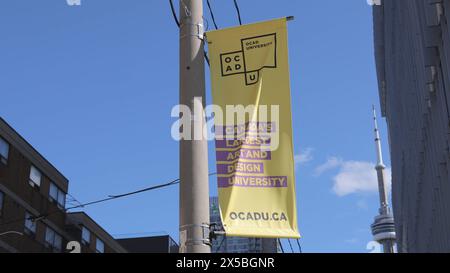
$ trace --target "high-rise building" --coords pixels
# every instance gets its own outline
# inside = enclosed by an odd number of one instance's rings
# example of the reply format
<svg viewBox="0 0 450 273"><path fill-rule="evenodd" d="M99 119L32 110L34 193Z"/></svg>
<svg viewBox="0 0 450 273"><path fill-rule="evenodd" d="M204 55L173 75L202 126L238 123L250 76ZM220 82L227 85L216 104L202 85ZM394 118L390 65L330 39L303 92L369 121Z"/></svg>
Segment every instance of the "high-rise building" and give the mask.
<svg viewBox="0 0 450 273"><path fill-rule="evenodd" d="M450 252L450 246L450 119L450 0L427 1L423 0L382 0L373 7L375 55L382 113L388 123L392 173L392 198L397 240L398 252Z"/></svg>
<svg viewBox="0 0 450 273"><path fill-rule="evenodd" d="M263 238L232 237L230 236L218 235L212 242L212 253L278 253L278 243L277 239ZM210 197L210 222L215 224L217 230L223 230L223 228L220 215L218 197Z"/></svg>

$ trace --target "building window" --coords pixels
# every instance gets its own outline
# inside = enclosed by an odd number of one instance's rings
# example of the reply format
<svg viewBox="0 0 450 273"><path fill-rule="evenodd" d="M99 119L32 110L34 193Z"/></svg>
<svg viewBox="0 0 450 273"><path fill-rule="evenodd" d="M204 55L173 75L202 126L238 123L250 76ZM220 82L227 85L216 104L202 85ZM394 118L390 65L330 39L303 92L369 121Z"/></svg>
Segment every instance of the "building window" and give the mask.
<svg viewBox="0 0 450 273"><path fill-rule="evenodd" d="M34 186L38 186L39 187L41 183L42 174L41 173L36 167L32 166L31 165L29 181L30 185L34 187Z"/></svg>
<svg viewBox="0 0 450 273"><path fill-rule="evenodd" d="M58 199L58 193L59 189L58 188L54 183L50 183L49 196L52 201L57 201Z"/></svg>
<svg viewBox="0 0 450 273"><path fill-rule="evenodd" d="M104 242L101 240L97 238L96 243L96 252L99 253L104 253Z"/></svg>
<svg viewBox="0 0 450 273"><path fill-rule="evenodd" d="M4 198L4 193L0 191L0 218L3 214L3 210Z"/></svg>
<svg viewBox="0 0 450 273"><path fill-rule="evenodd" d="M61 190L52 182L50 185L49 196L51 201L56 203L57 204L59 208L63 209L65 208L66 194Z"/></svg>
<svg viewBox="0 0 450 273"><path fill-rule="evenodd" d="M62 248L62 237L52 229L49 227L47 227L46 230L45 239L45 243L46 247L53 249L53 251L57 252L61 252Z"/></svg>
<svg viewBox="0 0 450 273"><path fill-rule="evenodd" d="M26 212L25 215L25 228L24 230L26 234L30 235L34 235L36 232L36 223L32 214L28 212Z"/></svg>
<svg viewBox="0 0 450 273"><path fill-rule="evenodd" d="M4 139L0 137L0 163L7 164L8 157L9 153L9 145Z"/></svg>
<svg viewBox="0 0 450 273"><path fill-rule="evenodd" d="M91 234L90 232L86 227L82 226L82 243L86 245L89 245L90 244L90 240Z"/></svg>

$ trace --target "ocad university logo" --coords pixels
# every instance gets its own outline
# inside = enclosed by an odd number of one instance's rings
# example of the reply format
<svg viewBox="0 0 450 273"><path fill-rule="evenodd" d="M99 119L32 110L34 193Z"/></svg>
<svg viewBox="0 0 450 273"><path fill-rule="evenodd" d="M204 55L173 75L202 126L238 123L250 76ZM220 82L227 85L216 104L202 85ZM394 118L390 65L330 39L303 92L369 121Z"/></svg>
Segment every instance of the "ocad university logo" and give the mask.
<svg viewBox="0 0 450 273"><path fill-rule="evenodd" d="M277 44L276 33L275 33L265 35L241 39L241 50L232 52L224 53L220 55L221 67L221 73L223 77L242 74L245 76L245 85L251 85L256 84L260 78L260 71L265 68L277 68Z"/></svg>

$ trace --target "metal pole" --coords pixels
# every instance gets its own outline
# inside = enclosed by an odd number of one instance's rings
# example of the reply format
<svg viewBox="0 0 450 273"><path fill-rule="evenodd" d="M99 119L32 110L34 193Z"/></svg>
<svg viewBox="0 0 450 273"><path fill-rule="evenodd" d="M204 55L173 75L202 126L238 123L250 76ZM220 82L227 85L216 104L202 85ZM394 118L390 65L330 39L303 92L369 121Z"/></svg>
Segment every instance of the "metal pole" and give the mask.
<svg viewBox="0 0 450 273"><path fill-rule="evenodd" d="M207 140L203 133L205 126L205 118L203 114L205 103L205 80L203 32L203 11L202 0L180 0L180 104L188 106L191 110L191 139L180 139L180 253L207 253L211 252L209 241L209 189Z"/></svg>
<svg viewBox="0 0 450 273"><path fill-rule="evenodd" d="M383 252L386 253L395 253L394 247L394 243L392 241L388 240L383 242L382 241L383 248Z"/></svg>

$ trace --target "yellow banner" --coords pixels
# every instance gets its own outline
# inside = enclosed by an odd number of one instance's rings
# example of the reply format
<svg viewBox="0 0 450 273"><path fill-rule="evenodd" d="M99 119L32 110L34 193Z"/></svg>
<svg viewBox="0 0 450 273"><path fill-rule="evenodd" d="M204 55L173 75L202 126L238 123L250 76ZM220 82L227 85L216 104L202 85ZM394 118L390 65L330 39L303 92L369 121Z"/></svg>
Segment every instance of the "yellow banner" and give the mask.
<svg viewBox="0 0 450 273"><path fill-rule="evenodd" d="M219 202L222 221L226 234L231 236L278 238L300 238L297 223L291 112L289 71L288 64L287 23L285 18L220 30L207 32L207 38L209 50L213 101L222 111L222 115L215 111L216 159L217 163Z"/></svg>

